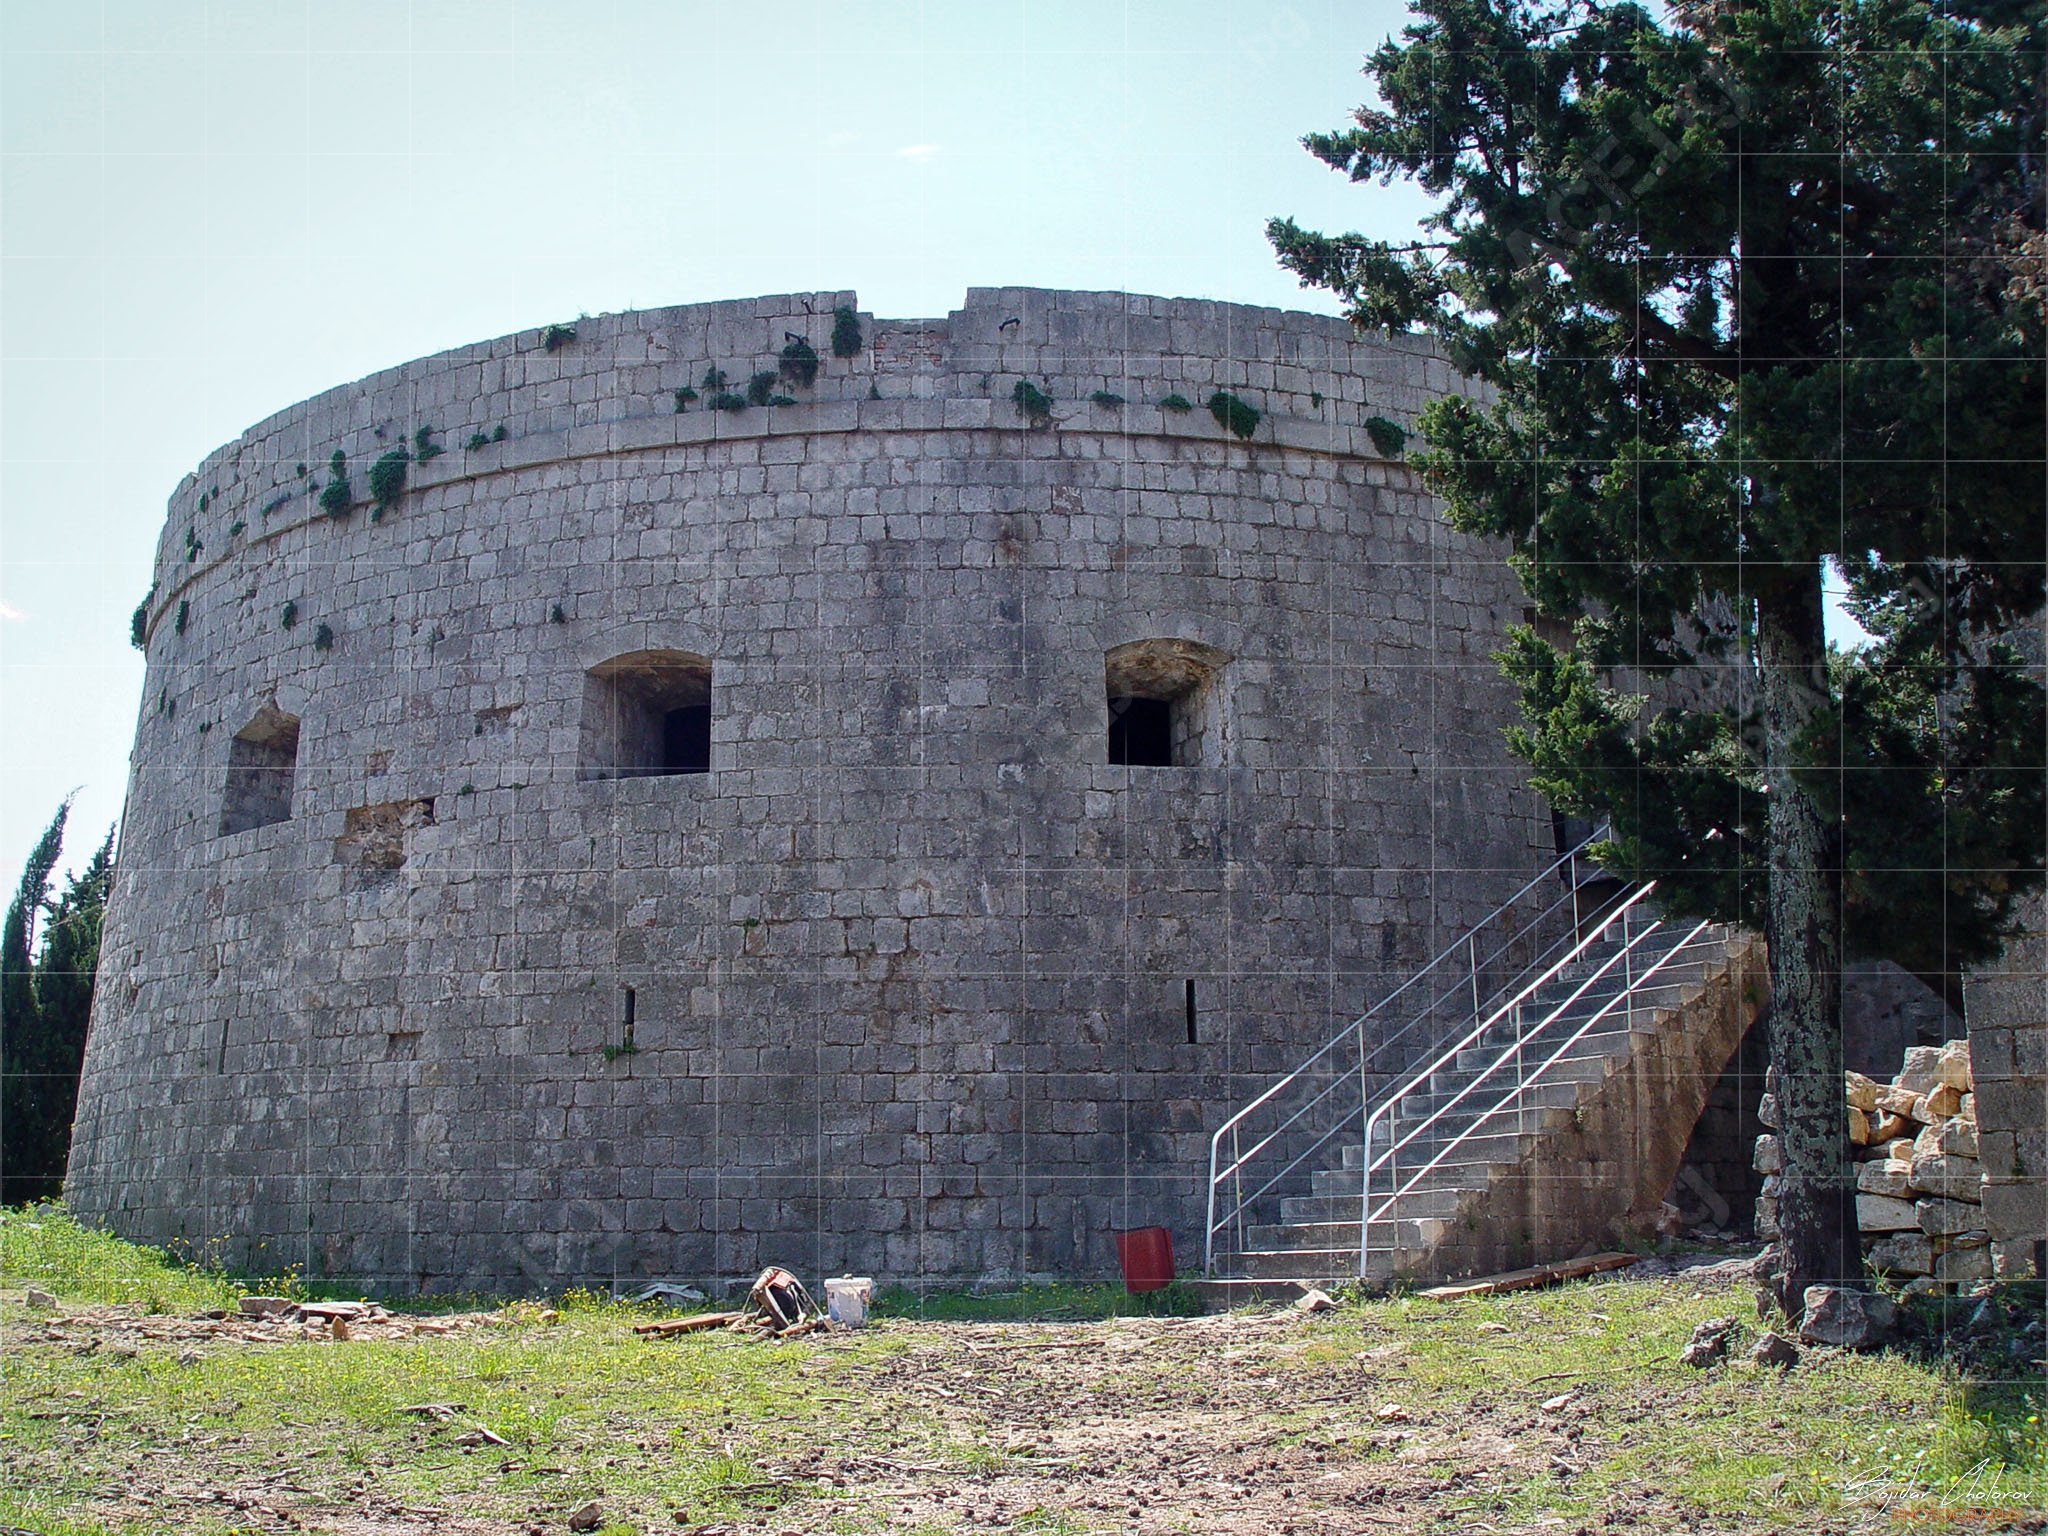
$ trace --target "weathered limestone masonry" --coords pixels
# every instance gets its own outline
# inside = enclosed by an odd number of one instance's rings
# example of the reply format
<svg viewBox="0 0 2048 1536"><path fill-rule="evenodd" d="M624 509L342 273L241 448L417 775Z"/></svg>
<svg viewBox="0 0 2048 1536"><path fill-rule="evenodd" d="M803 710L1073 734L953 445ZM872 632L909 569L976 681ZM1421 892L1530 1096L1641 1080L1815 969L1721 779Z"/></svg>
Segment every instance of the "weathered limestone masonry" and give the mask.
<svg viewBox="0 0 2048 1536"><path fill-rule="evenodd" d="M2048 1236L2048 1099L2048 939L2043 900L2037 895L2027 902L2021 935L2008 943L1999 961L1966 976L1964 986L1983 1178L1983 1225L1992 1240L1992 1258L2000 1275L2048 1274L2043 1245Z"/></svg>
<svg viewBox="0 0 2048 1536"><path fill-rule="evenodd" d="M67 1198L123 1234L397 1286L533 1285L650 1275L735 1276L769 1263L906 1278L1113 1272L1112 1228L1161 1221L1195 1242L1207 1128L1547 859L1552 830L1499 739L1512 703L1489 658L1522 602L1500 552L1450 533L1407 465L1375 448L1365 427L1461 385L1430 342L1358 336L1330 318L1124 295L978 289L945 321L859 321L860 350L844 356L852 294L812 294L606 316L423 358L291 408L214 453L172 498L147 620L148 675ZM823 362L756 387L794 403L706 409L771 370L797 337ZM1222 388L1265 413L1245 442L1201 408ZM394 488L375 460L422 443L447 446ZM1046 420L1012 402L1024 379L1051 400Z"/></svg>

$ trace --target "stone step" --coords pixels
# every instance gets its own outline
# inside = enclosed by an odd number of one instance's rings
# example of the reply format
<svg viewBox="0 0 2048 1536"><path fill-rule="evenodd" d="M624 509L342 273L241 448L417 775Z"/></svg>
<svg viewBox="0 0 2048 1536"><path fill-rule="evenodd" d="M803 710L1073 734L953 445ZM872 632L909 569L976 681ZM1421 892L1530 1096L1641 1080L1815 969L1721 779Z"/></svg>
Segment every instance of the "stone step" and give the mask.
<svg viewBox="0 0 2048 1536"><path fill-rule="evenodd" d="M1347 1222L1354 1225L1358 1221L1361 1202L1355 1184L1351 1193L1288 1197L1281 1200L1281 1226L1291 1226L1308 1223ZM1402 1196L1398 1206L1399 1214L1406 1217L1451 1217L1457 1214L1463 1202L1473 1193L1476 1186L1471 1183L1448 1183L1438 1187L1419 1189Z"/></svg>
<svg viewBox="0 0 2048 1536"><path fill-rule="evenodd" d="M1562 1062L1545 1073L1539 1081L1518 1091L1517 1099L1536 1107L1573 1107L1578 1101L1583 1083L1604 1078L1605 1072L1602 1061L1575 1059L1568 1063ZM1402 1112L1394 1124L1411 1124L1426 1119L1438 1110L1454 1104L1455 1092L1413 1094L1402 1100ZM1471 1113L1476 1105L1498 1101L1499 1093L1495 1080L1488 1080L1479 1090L1457 1103L1452 1113ZM1584 1071L1584 1076L1564 1075L1563 1069L1568 1065L1575 1071ZM1510 1084L1513 1080L1511 1073L1502 1074Z"/></svg>
<svg viewBox="0 0 2048 1536"><path fill-rule="evenodd" d="M1251 1249L1233 1256L1234 1269L1250 1280L1292 1280L1325 1283L1359 1279L1382 1282L1394 1277L1394 1254L1390 1251L1376 1251L1367 1275L1359 1276L1360 1249L1356 1242L1322 1249L1286 1246L1269 1249Z"/></svg>
<svg viewBox="0 0 2048 1536"><path fill-rule="evenodd" d="M1616 1014L1600 1021L1593 1029L1566 1044L1572 1029L1531 1036L1523 1044L1524 1061L1533 1069L1564 1046L1559 1062L1621 1055L1654 1032L1648 1013L1630 1019ZM1493 1052L1460 1051L1454 1064L1430 1077L1427 1085L1430 1091L1451 1092L1475 1079L1500 1059L1506 1048ZM1554 1065L1546 1077L1559 1070Z"/></svg>
<svg viewBox="0 0 2048 1536"><path fill-rule="evenodd" d="M1685 1007L1730 953L1729 933L1719 928L1685 945L1677 923L1649 937L1623 964L1594 975L1644 923L1636 922L1592 944L1566 975L1554 979L1475 1041L1459 1048L1401 1100L1397 1114L1375 1126L1374 1156L1402 1135L1415 1137L1400 1153L1400 1171L1383 1167L1374 1172L1370 1206L1386 1200L1396 1181L1414 1183L1372 1224L1369 1248L1375 1278L1429 1272L1469 1245L1494 1183L1513 1174L1541 1140L1570 1124L1590 1085L1599 1085L1643 1042L1658 1034L1657 1014ZM1266 1208L1281 1219L1245 1228L1242 1262L1248 1274L1276 1277L1352 1276L1358 1270L1364 1146L1354 1138L1321 1150L1323 1166L1308 1171L1307 1192L1290 1193ZM1658 966L1655 982L1628 988L1623 966L1631 977ZM1542 1078L1518 1088L1516 1076L1540 1066ZM1410 1072L1430 1063L1430 1049L1417 1049ZM1440 1056L1459 1038L1451 1033L1433 1048Z"/></svg>
<svg viewBox="0 0 2048 1536"><path fill-rule="evenodd" d="M1546 1131L1561 1129L1569 1118L1569 1111L1545 1111L1559 1118L1556 1122L1522 1131L1503 1130L1475 1133L1447 1148L1445 1143L1413 1143L1400 1150L1398 1174L1404 1184L1441 1156L1425 1174L1419 1188L1484 1184L1484 1166L1517 1163L1527 1152L1529 1143ZM1318 1170L1310 1176L1310 1193L1317 1195L1341 1195L1357 1186L1358 1170ZM1375 1174L1375 1186L1383 1189L1391 1171L1384 1164ZM1477 1165L1481 1173L1470 1171Z"/></svg>
<svg viewBox="0 0 2048 1536"><path fill-rule="evenodd" d="M1297 1252L1349 1254L1349 1260L1343 1267L1355 1274L1358 1266L1359 1222L1351 1220L1248 1227L1246 1231L1247 1254ZM1443 1216L1396 1220L1377 1220L1372 1223L1372 1250L1389 1255L1424 1252L1438 1244L1458 1225L1455 1219ZM1256 1267L1247 1272L1260 1273Z"/></svg>

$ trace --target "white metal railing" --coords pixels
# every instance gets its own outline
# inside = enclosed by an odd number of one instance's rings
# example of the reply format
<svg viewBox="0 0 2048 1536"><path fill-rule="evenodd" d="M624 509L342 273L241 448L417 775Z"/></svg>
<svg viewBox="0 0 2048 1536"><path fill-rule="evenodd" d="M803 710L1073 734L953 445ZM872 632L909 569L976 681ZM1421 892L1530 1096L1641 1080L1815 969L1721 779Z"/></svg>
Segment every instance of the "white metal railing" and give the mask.
<svg viewBox="0 0 2048 1536"><path fill-rule="evenodd" d="M1552 973L1559 944L1579 954L1586 846L1606 831L1603 827L1559 857L1382 999L1331 1036L1320 1048L1222 1123L1211 1137L1204 1243L1204 1274L1215 1273L1218 1236L1227 1229L1241 1233L1254 1202L1284 1188L1286 1181L1346 1128L1360 1129L1374 1102L1373 1079L1399 1070L1403 1050L1411 1060L1469 1021L1490 1013L1490 1003L1512 990L1531 969ZM1563 891L1530 915L1516 918L1517 909L1548 880L1563 876ZM1369 1038L1403 1000L1415 1011L1376 1039ZM1270 1106L1273 1123L1262 1130L1247 1129ZM1508 979L1488 985L1483 978L1504 974ZM1285 1097L1292 1089L1303 1095L1301 1102ZM1278 1164L1268 1173L1261 1158Z"/></svg>
<svg viewBox="0 0 2048 1536"><path fill-rule="evenodd" d="M1504 1112L1522 1107L1518 1102L1591 1031L1620 1008L1633 1009L1637 990L1656 978L1712 924L1704 920L1683 931L1659 918L1631 934L1628 915L1654 891L1653 881L1637 889L1603 918L1598 932L1580 940L1569 954L1518 990L1515 997L1386 1096L1367 1116L1360 1188L1360 1277L1371 1275L1372 1227L1454 1152ZM1393 1135L1393 1113L1408 1096L1440 1074L1456 1071L1457 1056L1482 1042L1488 1032L1513 1014L1515 1036L1467 1083L1399 1136ZM1554 981L1618 920L1623 926L1622 943L1562 997L1545 1007L1542 1019L1532 1028L1524 1028L1518 1009ZM1469 1114L1464 1125L1440 1144L1420 1167L1401 1177L1400 1152L1442 1121L1512 1061L1515 1068L1513 1081L1503 1080L1493 1101ZM1554 1025L1619 968L1622 984L1561 1039L1551 1040ZM1375 1206L1372 1194L1373 1175L1384 1166L1388 1172L1389 1192ZM1531 1044L1548 1051L1533 1071L1525 1070ZM1375 1126L1387 1126L1386 1150L1374 1156ZM1675 942L1651 943L1658 934L1678 935ZM1636 960L1651 957L1638 973Z"/></svg>

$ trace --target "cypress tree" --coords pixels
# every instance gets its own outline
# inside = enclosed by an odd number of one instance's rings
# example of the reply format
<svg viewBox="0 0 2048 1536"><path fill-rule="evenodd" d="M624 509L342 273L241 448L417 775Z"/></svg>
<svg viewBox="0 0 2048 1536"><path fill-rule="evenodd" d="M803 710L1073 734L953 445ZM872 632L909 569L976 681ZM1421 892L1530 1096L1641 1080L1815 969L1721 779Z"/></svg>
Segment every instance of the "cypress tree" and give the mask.
<svg viewBox="0 0 2048 1536"><path fill-rule="evenodd" d="M1368 61L1381 103L1305 146L1354 180L1407 176L1440 200L1422 240L1404 245L1270 225L1283 264L1341 297L1360 326L1428 326L1490 391L1428 408L1421 466L1459 528L1508 541L1546 632L1517 631L1503 657L1527 719L1510 739L1558 810L1613 823L1597 856L1620 874L1656 879L1666 908L1756 925L1770 941L1772 1061L1783 1122L1776 1299L1796 1316L1807 1285L1861 1276L1841 1075L1840 970L1846 956L1890 956L1954 995L1959 968L1997 951L2018 894L2040 883L2044 835L2043 692L2004 636L2039 619L2044 577L2044 332L2039 291L2013 265L2044 228L2044 8L2035 0L1731 0L1673 5L1669 25L1642 5L1514 0L1419 0L1413 24ZM1839 570L1874 644L1847 656L1825 643L1823 577Z"/></svg>
<svg viewBox="0 0 2048 1536"><path fill-rule="evenodd" d="M105 907L112 881L112 831L85 868L71 877L59 898L49 900L50 875L59 857L69 804L65 802L31 854L0 932L0 1205L56 1197L61 1190L89 1020Z"/></svg>

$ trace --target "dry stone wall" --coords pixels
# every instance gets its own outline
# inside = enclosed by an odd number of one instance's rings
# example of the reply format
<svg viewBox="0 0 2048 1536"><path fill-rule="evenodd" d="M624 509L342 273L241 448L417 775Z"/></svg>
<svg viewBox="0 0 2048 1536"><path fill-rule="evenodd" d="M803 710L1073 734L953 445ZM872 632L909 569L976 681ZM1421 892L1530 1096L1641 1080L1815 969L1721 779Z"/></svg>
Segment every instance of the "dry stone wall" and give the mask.
<svg viewBox="0 0 2048 1536"><path fill-rule="evenodd" d="M1899 1281L1908 1293L1970 1285L1991 1278L1995 1269L2016 1274L2019 1254L2008 1256L1986 1225L1977 1096L1973 1090L1970 1042L1956 1040L1945 1045L1910 1047L1900 1071L1887 1083L1852 1070L1845 1074L1845 1097L1851 1142L1856 1154L1856 1211L1865 1261L1872 1270ZM1756 1141L1756 1167L1766 1175L1755 1218L1759 1235L1776 1236L1777 1185L1783 1159L1777 1136L1766 1134ZM1765 1124L1778 1126L1775 1093L1765 1096L1761 1114Z"/></svg>
<svg viewBox="0 0 2048 1536"><path fill-rule="evenodd" d="M1400 421L1460 382L1429 342L1356 335L1340 321L1187 300L982 289L945 320L886 322L856 311L860 348L843 356L852 293L809 294L581 319L412 362L289 408L210 456L172 497L146 620L148 669L67 1197L128 1236L404 1288L745 1274L765 1263L916 1279L1114 1272L1112 1229L1162 1221L1194 1245L1208 1128L1519 883L1548 853L1551 827L1499 737L1512 705L1489 657L1522 602L1500 552L1451 533L1409 466L1373 447L1368 418ZM1105 658L1140 641L1186 668L1169 767L1111 763ZM715 410L802 339L822 364L755 390L793 403ZM1221 389L1263 413L1242 441L1202 408ZM1051 403L1030 417L1012 397L1026 380Z"/></svg>

